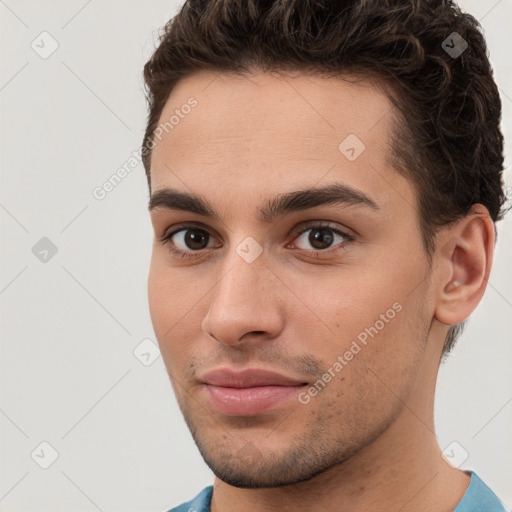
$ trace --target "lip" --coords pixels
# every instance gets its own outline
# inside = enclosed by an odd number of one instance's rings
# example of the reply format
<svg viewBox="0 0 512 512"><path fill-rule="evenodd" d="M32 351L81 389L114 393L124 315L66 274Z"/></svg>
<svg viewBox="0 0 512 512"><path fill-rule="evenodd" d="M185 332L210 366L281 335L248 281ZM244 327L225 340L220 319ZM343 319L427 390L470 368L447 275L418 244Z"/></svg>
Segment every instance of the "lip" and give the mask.
<svg viewBox="0 0 512 512"><path fill-rule="evenodd" d="M219 411L227 415L252 416L268 411L277 407L298 394L299 389L308 383L275 372L259 369L248 369L238 372L225 368L209 371L199 379L203 383L208 400Z"/></svg>
<svg viewBox="0 0 512 512"><path fill-rule="evenodd" d="M236 388L247 388L263 386L294 386L304 384L305 382L268 370L258 369L247 369L237 372L227 368L221 368L206 373L199 380L209 385Z"/></svg>

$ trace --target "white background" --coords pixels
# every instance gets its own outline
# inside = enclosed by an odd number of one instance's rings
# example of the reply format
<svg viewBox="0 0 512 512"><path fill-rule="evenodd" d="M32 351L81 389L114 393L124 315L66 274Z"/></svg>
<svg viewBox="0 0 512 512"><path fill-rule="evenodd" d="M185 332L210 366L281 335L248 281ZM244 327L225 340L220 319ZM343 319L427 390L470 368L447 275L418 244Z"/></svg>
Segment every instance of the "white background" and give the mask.
<svg viewBox="0 0 512 512"><path fill-rule="evenodd" d="M141 163L102 202L93 197L92 190L103 183L140 148L146 119L146 106L142 86L142 67L151 54L158 30L181 5L174 1L110 0L37 1L1 0L1 163L0 216L2 238L0 276L1 349L1 406L0 511L163 511L196 495L214 479L196 448L177 407L161 358L146 368L132 353L144 338L155 339L150 320L146 290L152 235L147 209L148 191ZM510 217L499 225L499 239L488 290L452 357L442 367L436 409L439 444L444 448L455 440L470 454L462 467L473 469L511 506L512 502L512 345L511 341L512 313L512 221ZM507 154L511 155L512 85L511 46L512 0L486 1L461 1L462 7L476 16L483 24L502 97ZM44 60L30 46L43 30L49 32L60 47ZM31 251L41 237L48 237L57 248L57 254L44 264ZM48 469L42 469L30 456L43 463L52 453L39 444L47 441L60 455ZM509 170L505 181L512 186Z"/></svg>

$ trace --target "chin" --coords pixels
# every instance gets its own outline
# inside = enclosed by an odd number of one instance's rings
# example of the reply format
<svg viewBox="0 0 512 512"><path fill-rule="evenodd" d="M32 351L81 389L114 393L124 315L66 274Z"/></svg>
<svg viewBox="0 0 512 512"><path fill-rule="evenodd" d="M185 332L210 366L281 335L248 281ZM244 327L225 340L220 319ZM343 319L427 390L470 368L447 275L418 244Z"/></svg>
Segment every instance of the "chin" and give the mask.
<svg viewBox="0 0 512 512"><path fill-rule="evenodd" d="M276 468L271 468L261 460L257 466L248 467L244 462L240 464L228 466L224 463L213 462L204 459L217 478L234 487L250 489L270 488L283 487L309 481L329 468L324 468L315 470L303 466L304 462L287 472L276 470Z"/></svg>
<svg viewBox="0 0 512 512"><path fill-rule="evenodd" d="M309 481L332 468L342 464L359 450L355 449L346 451L330 450L316 452L309 442L298 446L292 446L280 453L259 448L250 441L238 449L230 439L226 437L226 444L222 445L218 442L202 442L194 437L195 441L204 460L217 478L234 487L251 489L283 487Z"/></svg>

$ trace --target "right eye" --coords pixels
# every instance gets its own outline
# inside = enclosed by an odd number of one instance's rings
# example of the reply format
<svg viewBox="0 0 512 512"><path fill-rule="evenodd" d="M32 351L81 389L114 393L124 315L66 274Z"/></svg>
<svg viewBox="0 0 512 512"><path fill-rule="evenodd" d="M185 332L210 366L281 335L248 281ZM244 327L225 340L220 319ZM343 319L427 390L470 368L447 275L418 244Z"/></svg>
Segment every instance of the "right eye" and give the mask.
<svg viewBox="0 0 512 512"><path fill-rule="evenodd" d="M169 251L179 257L193 257L205 249L217 246L214 244L209 246L209 242L214 241L213 237L204 229L194 226L182 226L178 229L166 234L159 240L163 243L169 245Z"/></svg>

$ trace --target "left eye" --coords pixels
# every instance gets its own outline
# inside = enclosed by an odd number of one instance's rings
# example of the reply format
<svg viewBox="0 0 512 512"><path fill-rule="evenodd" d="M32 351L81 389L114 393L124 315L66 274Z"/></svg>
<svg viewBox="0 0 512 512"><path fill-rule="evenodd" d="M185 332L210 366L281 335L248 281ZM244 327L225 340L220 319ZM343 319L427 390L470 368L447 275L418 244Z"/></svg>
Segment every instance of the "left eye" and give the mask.
<svg viewBox="0 0 512 512"><path fill-rule="evenodd" d="M312 246L313 250L324 250L330 248L338 237L340 243L343 242L348 241L352 238L347 234L337 229L327 226L312 226L303 231L295 240ZM300 249L311 250L309 247L297 247Z"/></svg>

